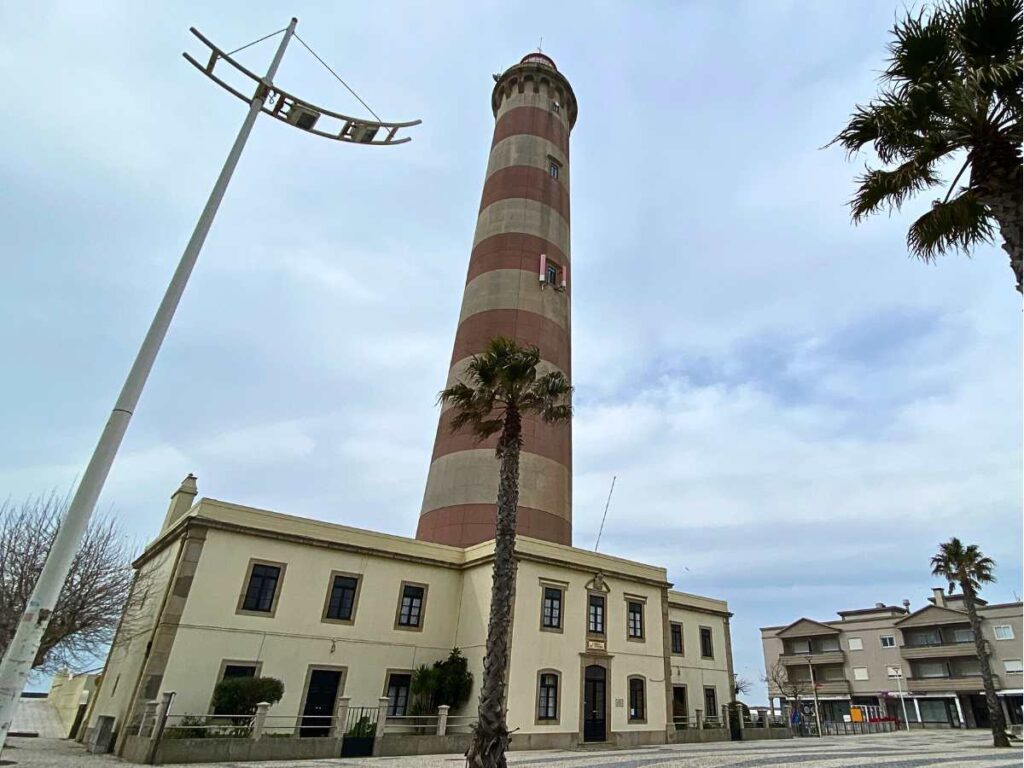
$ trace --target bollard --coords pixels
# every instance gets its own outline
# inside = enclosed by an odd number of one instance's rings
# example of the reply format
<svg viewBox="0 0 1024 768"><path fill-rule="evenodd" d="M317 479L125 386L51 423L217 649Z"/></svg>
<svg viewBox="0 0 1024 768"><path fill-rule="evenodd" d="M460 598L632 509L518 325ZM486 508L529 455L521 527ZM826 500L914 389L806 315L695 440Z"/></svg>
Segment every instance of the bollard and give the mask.
<svg viewBox="0 0 1024 768"><path fill-rule="evenodd" d="M377 724L376 722L375 740L383 737L387 718L387 713L390 702L390 698L382 696L379 699Z"/></svg>
<svg viewBox="0 0 1024 768"><path fill-rule="evenodd" d="M449 705L440 705L438 708L438 717L436 734L439 736L445 736L446 732L448 715L450 707Z"/></svg>
<svg viewBox="0 0 1024 768"><path fill-rule="evenodd" d="M256 706L256 712L254 716L252 728L251 727L250 739L257 740L262 736L268 711L270 706L269 702L259 702Z"/></svg>
<svg viewBox="0 0 1024 768"><path fill-rule="evenodd" d="M332 725L331 736L335 738L341 738L345 735L347 723L349 706L350 706L350 697L344 696L339 696L336 701L335 716Z"/></svg>
<svg viewBox="0 0 1024 768"><path fill-rule="evenodd" d="M703 710L699 709L694 709L697 728L697 730L703 730L703 720L702 718Z"/></svg>
<svg viewBox="0 0 1024 768"><path fill-rule="evenodd" d="M159 739L163 733L169 713L171 702L176 693L172 691L163 692L162 699L158 706L153 729L150 738L155 741Z"/></svg>

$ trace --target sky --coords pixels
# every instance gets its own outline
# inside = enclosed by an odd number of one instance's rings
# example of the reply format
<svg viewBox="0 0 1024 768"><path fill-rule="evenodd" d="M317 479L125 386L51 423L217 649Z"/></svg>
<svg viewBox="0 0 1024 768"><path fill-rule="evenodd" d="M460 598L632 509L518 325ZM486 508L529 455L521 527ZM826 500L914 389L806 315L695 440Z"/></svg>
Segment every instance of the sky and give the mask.
<svg viewBox="0 0 1024 768"><path fill-rule="evenodd" d="M572 83L581 107L572 138L573 212L574 544L593 549L612 476L617 477L600 551L666 567L675 588L729 600L736 671L756 683L748 702L765 703L759 627L905 599L919 609L935 585L927 564L938 543L956 534L997 560L999 582L983 592L990 602L1014 601L1021 592L1021 306L1005 253L994 245L927 265L906 257L905 229L931 202L927 194L901 211L852 226L846 204L866 160L826 147L856 103L872 98L898 1L760 2L514 3L136 3L94 1L0 5L0 53L9 117L0 124L0 337L5 363L0 381L0 497L18 499L70 487L79 476L246 110L179 56L202 51L189 26L230 50L282 27L296 14L300 35L386 120L423 119L402 147L365 147L326 141L264 118L254 130L100 500L141 546L158 532L170 495L189 471L198 475L200 495L402 535L414 535L447 370L491 138L490 78L541 44ZM275 81L288 91L337 111L365 116L363 108L299 45L291 47ZM274 52L269 40L238 55L261 72Z"/></svg>

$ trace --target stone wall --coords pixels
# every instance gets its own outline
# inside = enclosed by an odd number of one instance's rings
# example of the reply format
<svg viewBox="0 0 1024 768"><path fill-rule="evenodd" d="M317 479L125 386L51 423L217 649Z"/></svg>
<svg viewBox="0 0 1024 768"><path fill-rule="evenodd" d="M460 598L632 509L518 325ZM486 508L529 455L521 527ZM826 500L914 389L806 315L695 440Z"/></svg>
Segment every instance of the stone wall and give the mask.
<svg viewBox="0 0 1024 768"><path fill-rule="evenodd" d="M318 738L285 738L265 737L257 740L241 738L163 739L159 744L152 764L168 764L318 759L339 757L341 752L341 739L328 737ZM128 762L141 763L146 762L152 742L148 737L127 736L123 744L121 757Z"/></svg>

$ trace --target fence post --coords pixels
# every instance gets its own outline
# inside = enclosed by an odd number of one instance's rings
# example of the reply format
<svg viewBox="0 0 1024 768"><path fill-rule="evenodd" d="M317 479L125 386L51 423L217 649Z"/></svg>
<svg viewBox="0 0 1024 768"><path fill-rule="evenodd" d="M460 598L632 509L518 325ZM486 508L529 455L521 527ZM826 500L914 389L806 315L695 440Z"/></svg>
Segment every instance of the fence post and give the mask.
<svg viewBox="0 0 1024 768"><path fill-rule="evenodd" d="M703 710L699 709L694 709L697 728L697 730L703 730L703 722L702 718Z"/></svg>
<svg viewBox="0 0 1024 768"><path fill-rule="evenodd" d="M438 710L437 730L436 733L439 736L446 736L447 722L450 706L448 705L439 705Z"/></svg>
<svg viewBox="0 0 1024 768"><path fill-rule="evenodd" d="M251 729L250 738L257 741L262 736L268 711L270 706L269 702L259 702L256 706L256 712L254 716L252 728Z"/></svg>
<svg viewBox="0 0 1024 768"><path fill-rule="evenodd" d="M156 700L146 701L144 707L142 717L139 727L139 736L151 736L155 729L157 713L157 708L160 703ZM152 730L147 731L147 724L152 723Z"/></svg>
<svg viewBox="0 0 1024 768"><path fill-rule="evenodd" d="M350 697L344 696L339 696L336 701L335 716L332 723L331 736L335 738L343 738L346 732L349 706L350 706Z"/></svg>
<svg viewBox="0 0 1024 768"><path fill-rule="evenodd" d="M175 691L167 691L163 693L157 712L153 730L150 738L151 742L147 754L146 763L151 764L155 762L156 755L159 743L163 735L168 717L171 704L175 695Z"/></svg>

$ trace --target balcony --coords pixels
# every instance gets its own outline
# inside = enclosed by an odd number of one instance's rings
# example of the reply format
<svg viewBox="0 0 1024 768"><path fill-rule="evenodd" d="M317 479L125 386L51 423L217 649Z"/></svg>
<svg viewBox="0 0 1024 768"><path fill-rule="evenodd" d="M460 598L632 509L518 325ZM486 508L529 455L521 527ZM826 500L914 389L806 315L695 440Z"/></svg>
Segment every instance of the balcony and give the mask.
<svg viewBox="0 0 1024 768"><path fill-rule="evenodd" d="M981 675L969 675L967 676L933 677L921 678L910 678L906 680L907 688L910 693L948 692L969 692L978 693L982 691L983 687ZM997 681L996 688L1000 687Z"/></svg>
<svg viewBox="0 0 1024 768"><path fill-rule="evenodd" d="M973 641L911 645L901 646L900 651L904 659L911 660L937 659L976 655L976 649Z"/></svg>
<svg viewBox="0 0 1024 768"><path fill-rule="evenodd" d="M846 660L843 651L842 650L830 651L810 653L783 654L779 658L780 662L785 666L806 666L809 659L812 665L833 664L844 664Z"/></svg>
<svg viewBox="0 0 1024 768"><path fill-rule="evenodd" d="M835 681L821 682L816 685L816 690L819 695L833 695L838 694L845 695L849 695L851 691L849 682L845 680Z"/></svg>

